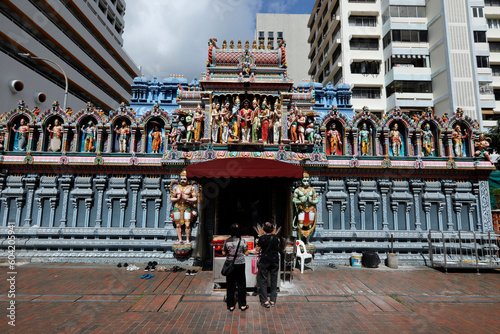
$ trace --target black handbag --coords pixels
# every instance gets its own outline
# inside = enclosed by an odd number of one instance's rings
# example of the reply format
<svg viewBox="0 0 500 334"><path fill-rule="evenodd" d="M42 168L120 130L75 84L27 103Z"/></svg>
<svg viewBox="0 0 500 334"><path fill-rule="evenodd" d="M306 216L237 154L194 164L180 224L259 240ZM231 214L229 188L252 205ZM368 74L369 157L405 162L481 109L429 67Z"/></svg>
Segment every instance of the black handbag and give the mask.
<svg viewBox="0 0 500 334"><path fill-rule="evenodd" d="M229 261L227 258L223 265L221 272L221 275L226 276L230 275L234 270L234 266L235 260L237 255L241 240L241 238L240 238L232 261Z"/></svg>

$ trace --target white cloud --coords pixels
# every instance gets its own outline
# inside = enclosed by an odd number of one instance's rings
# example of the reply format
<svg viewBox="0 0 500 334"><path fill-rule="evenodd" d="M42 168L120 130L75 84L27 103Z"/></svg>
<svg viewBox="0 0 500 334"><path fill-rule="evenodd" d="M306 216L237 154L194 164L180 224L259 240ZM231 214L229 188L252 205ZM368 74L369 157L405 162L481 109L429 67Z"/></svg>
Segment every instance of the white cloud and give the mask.
<svg viewBox="0 0 500 334"><path fill-rule="evenodd" d="M173 74L184 75L190 81L195 77L200 78L200 73L205 71L208 52L208 38L218 38L217 46L221 46L224 39L229 43L232 38L236 43L238 39L253 41L255 32L255 15L262 6L262 0L147 0L127 0L125 17L124 48L137 65L142 67L143 74L150 79L155 76L161 80Z"/></svg>

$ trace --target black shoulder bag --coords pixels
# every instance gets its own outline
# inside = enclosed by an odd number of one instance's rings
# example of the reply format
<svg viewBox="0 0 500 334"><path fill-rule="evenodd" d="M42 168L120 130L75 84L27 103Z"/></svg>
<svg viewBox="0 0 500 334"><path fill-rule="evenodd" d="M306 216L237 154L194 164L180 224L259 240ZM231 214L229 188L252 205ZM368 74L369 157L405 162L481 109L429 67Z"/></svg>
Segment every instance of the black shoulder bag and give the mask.
<svg viewBox="0 0 500 334"><path fill-rule="evenodd" d="M221 272L221 275L226 276L230 275L234 270L234 265L240 244L241 240L241 238L240 238L232 261L229 261L227 258L223 265Z"/></svg>

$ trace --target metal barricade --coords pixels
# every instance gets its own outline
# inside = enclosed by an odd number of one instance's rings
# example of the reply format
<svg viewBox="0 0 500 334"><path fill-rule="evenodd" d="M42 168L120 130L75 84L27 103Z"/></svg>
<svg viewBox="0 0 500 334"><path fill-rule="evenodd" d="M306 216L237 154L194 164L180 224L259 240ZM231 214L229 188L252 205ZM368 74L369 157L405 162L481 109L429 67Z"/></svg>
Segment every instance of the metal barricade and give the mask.
<svg viewBox="0 0 500 334"><path fill-rule="evenodd" d="M447 271L448 268L474 268L478 271L481 269L493 269L500 268L499 245L500 233L495 231L485 232L463 231L465 230L455 231L444 231L430 230L428 235L429 247L429 256L432 267L442 267Z"/></svg>

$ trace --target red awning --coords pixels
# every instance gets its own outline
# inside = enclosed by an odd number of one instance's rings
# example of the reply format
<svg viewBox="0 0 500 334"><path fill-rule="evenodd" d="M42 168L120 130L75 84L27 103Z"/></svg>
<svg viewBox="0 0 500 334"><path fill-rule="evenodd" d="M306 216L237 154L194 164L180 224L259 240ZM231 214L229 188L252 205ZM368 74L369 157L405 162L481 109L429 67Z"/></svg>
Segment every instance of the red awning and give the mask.
<svg viewBox="0 0 500 334"><path fill-rule="evenodd" d="M294 178L298 179L302 178L303 172L303 168L293 164L260 158L229 158L225 159L218 159L191 165L186 168L188 178Z"/></svg>

